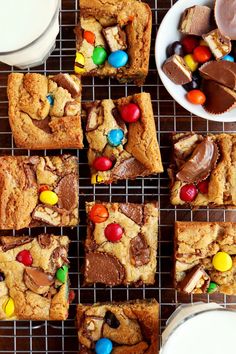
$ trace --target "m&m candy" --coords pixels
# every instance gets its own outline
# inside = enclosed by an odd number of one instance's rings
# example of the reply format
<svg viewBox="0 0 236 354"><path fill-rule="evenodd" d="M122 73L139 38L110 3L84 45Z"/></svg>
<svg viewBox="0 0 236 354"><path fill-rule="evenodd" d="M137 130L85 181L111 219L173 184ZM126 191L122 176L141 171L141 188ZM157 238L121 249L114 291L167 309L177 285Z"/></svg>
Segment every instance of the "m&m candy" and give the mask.
<svg viewBox="0 0 236 354"><path fill-rule="evenodd" d="M190 103L198 105L199 103L199 105L203 105L205 103L206 99L206 97L204 93L200 90L192 90L187 93L187 98Z"/></svg>
<svg viewBox="0 0 236 354"><path fill-rule="evenodd" d="M0 272L0 282L4 281L5 280L5 276L4 273Z"/></svg>
<svg viewBox="0 0 236 354"><path fill-rule="evenodd" d="M89 31L87 31L85 30L83 34L84 39L89 43L93 45L95 41L95 34L93 32Z"/></svg>
<svg viewBox="0 0 236 354"><path fill-rule="evenodd" d="M231 269L233 264L231 256L228 253L224 252L219 252L215 254L212 260L212 263L215 269L221 272L225 272Z"/></svg>
<svg viewBox="0 0 236 354"><path fill-rule="evenodd" d="M210 60L212 56L212 54L210 50L207 46L199 46L194 49L193 54L194 60L199 63L204 63Z"/></svg>
<svg viewBox="0 0 236 354"><path fill-rule="evenodd" d="M195 185L193 184L187 184L183 186L182 186L180 190L180 199L185 202L192 202L196 197L198 193L198 191Z"/></svg>
<svg viewBox="0 0 236 354"><path fill-rule="evenodd" d="M183 45L184 50L186 54L190 54L194 52L192 51L199 45L199 41L196 37L192 36L188 36L184 37L181 41L182 46Z"/></svg>
<svg viewBox="0 0 236 354"><path fill-rule="evenodd" d="M85 59L82 53L78 52L76 52L76 56L74 68L75 73L80 74L84 72L85 72L85 67L84 69L85 63Z"/></svg>
<svg viewBox="0 0 236 354"><path fill-rule="evenodd" d="M214 293L217 289L218 287L216 283L212 282L211 281L207 290L207 293L212 294L210 293Z"/></svg>
<svg viewBox="0 0 236 354"><path fill-rule="evenodd" d="M6 316L7 317L9 318L13 316L15 311L15 307L13 299L9 297L5 302L3 305L3 311L5 312Z"/></svg>
<svg viewBox="0 0 236 354"><path fill-rule="evenodd" d="M125 51L121 50L117 50L117 51L111 53L108 58L108 61L110 65L116 68L118 68L122 67L126 65L128 61L128 55Z"/></svg>
<svg viewBox="0 0 236 354"><path fill-rule="evenodd" d="M92 174L91 179L91 184L94 184L103 182L103 178L97 174Z"/></svg>
<svg viewBox="0 0 236 354"><path fill-rule="evenodd" d="M101 157L96 157L94 161L93 162L93 167L98 171L106 171L111 169L112 165L112 161L108 158L104 156L99 156Z"/></svg>
<svg viewBox="0 0 236 354"><path fill-rule="evenodd" d="M57 204L58 200L58 197L56 193L52 191L48 190L44 190L46 191L42 191L39 196L40 201L45 204L53 205Z"/></svg>
<svg viewBox="0 0 236 354"><path fill-rule="evenodd" d="M108 210L107 209L104 205L100 204L95 204L91 209L89 215L89 219L95 223L101 223L105 221L106 221L109 216Z"/></svg>
<svg viewBox="0 0 236 354"><path fill-rule="evenodd" d="M176 54L183 57L184 55L184 50L183 46L179 41L175 41L175 42L169 45L167 49L167 54L169 57L175 54Z"/></svg>
<svg viewBox="0 0 236 354"><path fill-rule="evenodd" d="M50 106L53 106L54 102L54 97L50 94L49 93L46 97L49 102Z"/></svg>
<svg viewBox="0 0 236 354"><path fill-rule="evenodd" d="M106 338L101 338L96 342L95 349L96 354L110 354L112 352L113 346L113 345L110 339Z"/></svg>
<svg viewBox="0 0 236 354"><path fill-rule="evenodd" d="M201 77L197 72L193 72L195 73L192 73L192 81L188 83L183 85L183 88L187 91L196 90L194 89L199 89L201 85L201 81L202 81Z"/></svg>
<svg viewBox="0 0 236 354"><path fill-rule="evenodd" d="M200 193L201 192L203 194L207 194L208 192L209 182L205 180L200 182L197 184L197 187Z"/></svg>
<svg viewBox="0 0 236 354"><path fill-rule="evenodd" d="M94 64L99 65L103 65L107 58L107 53L105 49L102 46L98 46L94 48L93 52L92 59L94 63Z"/></svg>
<svg viewBox="0 0 236 354"><path fill-rule="evenodd" d="M117 242L121 239L123 234L123 230L121 226L119 224L115 223L111 223L106 226L105 231L104 229L105 237L109 240L107 241L113 242Z"/></svg>
<svg viewBox="0 0 236 354"><path fill-rule="evenodd" d="M19 252L16 257L16 260L21 263L25 265L26 266L31 266L33 262L33 259L29 251L27 250L23 250Z"/></svg>
<svg viewBox="0 0 236 354"><path fill-rule="evenodd" d="M184 60L188 68L193 72L197 70L198 66L198 62L196 62L192 54L188 54L184 56Z"/></svg>
<svg viewBox="0 0 236 354"><path fill-rule="evenodd" d="M223 57L222 60L232 62L234 62L234 57L230 55L227 55Z"/></svg>
<svg viewBox="0 0 236 354"><path fill-rule="evenodd" d="M110 145L115 147L120 145L121 144L124 137L124 133L122 129L113 129L108 133L107 138Z"/></svg>
<svg viewBox="0 0 236 354"><path fill-rule="evenodd" d="M121 106L120 111L121 117L125 122L129 123L133 123L139 120L141 114L140 109L137 104L133 103L128 103L128 104Z"/></svg>
<svg viewBox="0 0 236 354"><path fill-rule="evenodd" d="M68 266L67 265L63 265L62 267L57 270L56 275L57 281L58 279L61 283L65 283L67 279L68 270Z"/></svg>

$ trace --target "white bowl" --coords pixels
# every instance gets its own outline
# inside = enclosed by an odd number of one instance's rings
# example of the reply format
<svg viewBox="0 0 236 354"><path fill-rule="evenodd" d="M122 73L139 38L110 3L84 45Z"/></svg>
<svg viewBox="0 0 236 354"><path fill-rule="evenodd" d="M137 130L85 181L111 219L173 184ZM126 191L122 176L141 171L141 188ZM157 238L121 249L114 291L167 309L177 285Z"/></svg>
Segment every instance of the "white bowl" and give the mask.
<svg viewBox="0 0 236 354"><path fill-rule="evenodd" d="M236 122L236 108L226 113L219 115L214 115L207 112L204 109L201 105L194 105L189 102L186 98L186 92L182 86L174 84L164 73L162 69L162 65L167 58L166 51L168 45L180 39L182 36L178 29L179 24L181 16L184 10L189 7L196 5L207 5L212 6L214 1L198 0L178 0L171 8L166 15L163 20L161 24L156 38L155 49L155 56L157 68L158 72L163 84L171 96L182 106L189 111L195 115L209 120L223 122Z"/></svg>

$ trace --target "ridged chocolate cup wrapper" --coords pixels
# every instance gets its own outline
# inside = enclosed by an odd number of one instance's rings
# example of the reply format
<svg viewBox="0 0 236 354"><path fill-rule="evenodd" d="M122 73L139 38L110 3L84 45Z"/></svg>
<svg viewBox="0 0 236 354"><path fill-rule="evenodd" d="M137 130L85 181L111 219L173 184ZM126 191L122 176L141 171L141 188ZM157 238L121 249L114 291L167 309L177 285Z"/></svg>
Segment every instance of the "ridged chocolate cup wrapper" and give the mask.
<svg viewBox="0 0 236 354"><path fill-rule="evenodd" d="M208 178L211 172L216 166L219 156L219 150L215 142L208 137L201 142L197 145L193 152L191 156L181 167L179 171L176 175L176 178L181 181L187 183L198 183Z"/></svg>
<svg viewBox="0 0 236 354"><path fill-rule="evenodd" d="M206 101L204 105L203 106L206 111L211 114L214 115L222 114L227 112L231 110L236 107L236 92L211 80L204 80L202 90L206 96Z"/></svg>
<svg viewBox="0 0 236 354"><path fill-rule="evenodd" d="M223 85L235 91L236 87L236 63L232 63L224 60L225 61L210 61L203 64L199 69L200 74L203 78L207 80L211 80Z"/></svg>

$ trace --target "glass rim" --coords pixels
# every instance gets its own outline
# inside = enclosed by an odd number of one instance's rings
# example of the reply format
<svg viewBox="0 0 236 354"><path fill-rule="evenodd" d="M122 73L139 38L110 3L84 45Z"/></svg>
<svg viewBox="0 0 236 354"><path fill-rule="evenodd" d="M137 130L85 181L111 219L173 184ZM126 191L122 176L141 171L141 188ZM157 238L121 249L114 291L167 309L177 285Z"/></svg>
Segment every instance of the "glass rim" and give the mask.
<svg viewBox="0 0 236 354"><path fill-rule="evenodd" d="M58 15L58 13L60 6L60 0L57 0L57 5L56 5L54 13L49 23L43 32L37 37L29 43L19 48L12 50L1 52L0 50L0 56L12 54L14 54L20 51L28 48L32 45L36 43L39 39L43 37L44 35L52 25Z"/></svg>
<svg viewBox="0 0 236 354"><path fill-rule="evenodd" d="M169 341L169 339L173 336L177 329L185 323L185 322L205 313L212 312L219 312L217 311L224 312L232 312L236 313L236 312L234 309L219 307L220 308L215 308L202 310L198 312L193 313L182 319L172 330L169 334L164 344L162 345L160 349L160 354L165 354L164 349L165 351L166 346Z"/></svg>

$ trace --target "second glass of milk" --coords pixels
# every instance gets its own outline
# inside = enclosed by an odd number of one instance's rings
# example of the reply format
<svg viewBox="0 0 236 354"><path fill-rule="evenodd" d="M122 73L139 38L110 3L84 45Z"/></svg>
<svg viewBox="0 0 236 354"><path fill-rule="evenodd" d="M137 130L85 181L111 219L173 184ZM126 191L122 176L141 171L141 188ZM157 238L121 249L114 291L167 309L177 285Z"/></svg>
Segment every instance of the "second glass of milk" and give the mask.
<svg viewBox="0 0 236 354"><path fill-rule="evenodd" d="M0 0L0 62L10 65L14 65L22 69L42 64L53 50L55 47L55 43L56 37L59 31L59 24L58 17L60 0Z"/></svg>
<svg viewBox="0 0 236 354"><path fill-rule="evenodd" d="M197 303L192 305L182 305L178 308L167 322L167 326L162 335L162 346L160 354L234 354L236 353L236 338L235 334L236 322L236 311L226 309L215 303Z"/></svg>

